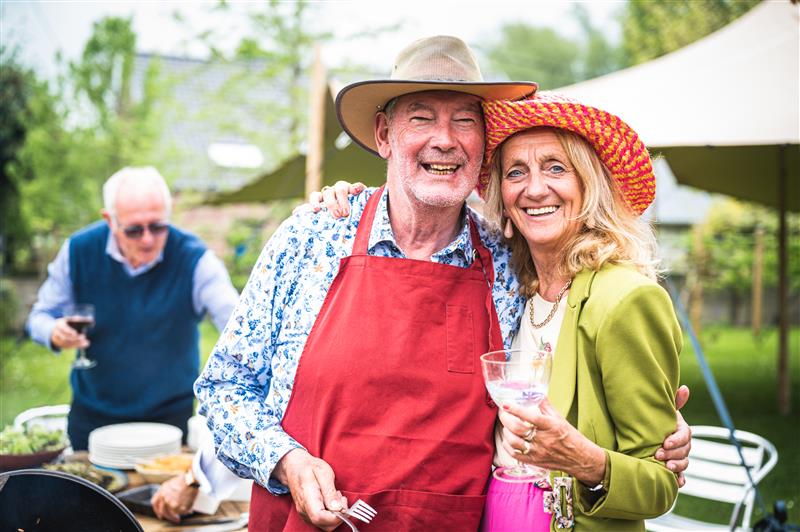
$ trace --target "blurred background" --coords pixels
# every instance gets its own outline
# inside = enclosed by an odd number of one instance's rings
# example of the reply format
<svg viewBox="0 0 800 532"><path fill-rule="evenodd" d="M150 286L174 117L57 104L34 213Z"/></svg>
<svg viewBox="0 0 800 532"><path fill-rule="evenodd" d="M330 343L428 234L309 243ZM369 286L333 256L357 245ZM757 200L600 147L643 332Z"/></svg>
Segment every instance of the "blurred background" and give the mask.
<svg viewBox="0 0 800 532"><path fill-rule="evenodd" d="M26 339L22 326L48 266L66 236L100 216L102 182L125 165L155 165L168 180L175 195L174 223L201 236L225 261L238 290L243 286L260 250L275 228L303 198L310 108L327 109L324 134L327 153L349 147L330 110L332 96L340 86L355 80L387 77L395 54L413 39L438 33L461 36L478 53L485 80L536 80L544 90L565 87L659 59L727 27L759 5L755 0L676 0L668 2L622 1L420 2L387 3L360 1L322 2L0 2L0 157L0 266L2 305L0 324L0 426L8 425L21 410L40 405L70 402L69 353L56 356ZM800 429L800 225L795 199L784 211L786 302L779 297L779 209L680 185L669 166L669 150L658 164L658 197L647 214L659 230L663 264L690 319L738 428L758 433L773 442L781 455L777 466L762 484L766 503L787 499L791 520L800 521L800 464L796 444ZM690 424L721 425L688 339L682 357L682 381L692 388L692 398L684 413ZM382 166L353 147L342 167L323 168L320 184L340 178L379 184ZM324 105L313 107L313 72L325 72ZM214 328L205 324L201 354L207 356L217 337ZM791 189L797 191L795 161L789 156ZM784 119L799 130L796 105ZM785 349L777 328L782 319L786 331ZM716 510L697 506L704 517Z"/></svg>

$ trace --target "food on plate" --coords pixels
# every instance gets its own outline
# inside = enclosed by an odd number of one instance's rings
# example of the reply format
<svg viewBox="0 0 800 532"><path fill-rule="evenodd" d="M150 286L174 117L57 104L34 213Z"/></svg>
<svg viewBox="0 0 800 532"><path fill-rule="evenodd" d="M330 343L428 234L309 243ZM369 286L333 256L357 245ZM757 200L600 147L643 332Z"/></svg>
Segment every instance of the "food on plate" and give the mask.
<svg viewBox="0 0 800 532"><path fill-rule="evenodd" d="M152 473L173 474L175 475L183 473L191 467L193 456L190 454L174 454L159 457L139 463L136 469L141 473Z"/></svg>
<svg viewBox="0 0 800 532"><path fill-rule="evenodd" d="M101 469L89 464L77 462L53 464L44 464L45 469L67 473L80 477L110 491L116 491L123 488L127 484L127 480L121 474Z"/></svg>
<svg viewBox="0 0 800 532"><path fill-rule="evenodd" d="M0 432L0 454L9 455L20 455L37 453L62 449L68 444L63 430L48 430L34 425L25 429L16 429L12 426L8 426Z"/></svg>

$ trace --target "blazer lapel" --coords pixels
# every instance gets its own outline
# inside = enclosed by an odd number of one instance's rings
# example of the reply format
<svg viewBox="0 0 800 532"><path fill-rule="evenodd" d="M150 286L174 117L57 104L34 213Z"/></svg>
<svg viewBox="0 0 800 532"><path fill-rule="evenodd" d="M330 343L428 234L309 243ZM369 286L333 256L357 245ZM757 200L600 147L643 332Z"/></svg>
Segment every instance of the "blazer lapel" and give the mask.
<svg viewBox="0 0 800 532"><path fill-rule="evenodd" d="M578 323L583 304L589 296L590 285L595 273L591 271L583 270L577 274L573 281L567 300L567 308L559 336L554 361L553 371L548 396L555 409L566 417L569 413L575 394L577 374L577 339Z"/></svg>

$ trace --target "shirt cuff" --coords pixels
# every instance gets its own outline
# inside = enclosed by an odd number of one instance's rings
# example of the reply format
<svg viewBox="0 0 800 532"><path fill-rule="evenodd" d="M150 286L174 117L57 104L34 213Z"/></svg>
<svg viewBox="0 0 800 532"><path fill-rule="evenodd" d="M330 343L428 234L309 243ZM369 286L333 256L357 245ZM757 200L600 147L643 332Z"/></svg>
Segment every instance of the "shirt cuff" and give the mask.
<svg viewBox="0 0 800 532"><path fill-rule="evenodd" d="M248 433L248 437L243 438L241 433L229 434L220 447L217 454L218 458L241 477L253 479L275 496L289 493L289 489L271 475L280 460L289 452L295 449L305 449L297 441L283 431L282 427L278 425L269 427L255 435ZM235 460L227 457L237 457Z"/></svg>
<svg viewBox="0 0 800 532"><path fill-rule="evenodd" d="M52 332L55 326L55 318L39 316L31 325L29 329L29 333L32 340L37 343L46 347L55 353L60 353L61 349L51 345L51 340Z"/></svg>

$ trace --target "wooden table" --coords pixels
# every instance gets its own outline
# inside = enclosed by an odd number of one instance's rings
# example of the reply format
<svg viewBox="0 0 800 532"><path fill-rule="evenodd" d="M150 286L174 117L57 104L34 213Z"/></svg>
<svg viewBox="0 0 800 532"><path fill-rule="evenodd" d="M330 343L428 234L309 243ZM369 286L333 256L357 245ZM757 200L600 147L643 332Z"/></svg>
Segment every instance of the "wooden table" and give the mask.
<svg viewBox="0 0 800 532"><path fill-rule="evenodd" d="M176 532L200 527L200 524L192 524L190 521L189 524L178 526L166 521L160 520L156 518L138 514L134 514L136 518L146 532ZM238 517L241 513L249 511L249 502L245 502L223 501L213 517ZM246 530L245 526L240 530Z"/></svg>
<svg viewBox="0 0 800 532"><path fill-rule="evenodd" d="M138 513L134 513L135 517L145 531L146 532L177 532L201 527L200 523L193 523L191 518L186 525L178 525L149 516ZM249 502L226 501L222 501L216 513L211 516L201 514L197 514L197 518L236 517L240 516L240 514L249 510ZM128 478L128 486L124 489L134 488L146 484L145 480L140 474L133 470L125 472ZM89 463L87 451L80 451L69 456L68 461L76 461ZM242 530L247 529L244 526Z"/></svg>

